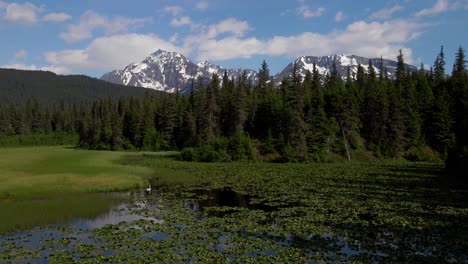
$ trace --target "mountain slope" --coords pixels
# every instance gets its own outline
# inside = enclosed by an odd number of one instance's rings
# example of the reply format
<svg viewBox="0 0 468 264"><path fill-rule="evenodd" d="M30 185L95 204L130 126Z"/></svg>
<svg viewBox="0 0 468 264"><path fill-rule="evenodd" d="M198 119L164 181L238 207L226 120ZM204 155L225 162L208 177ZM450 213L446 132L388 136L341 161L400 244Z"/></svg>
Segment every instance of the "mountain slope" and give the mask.
<svg viewBox="0 0 468 264"><path fill-rule="evenodd" d="M177 90L182 93L190 92L192 80L196 81L201 77L206 84L212 75L216 74L222 77L225 71L230 79L232 78L236 79L245 71L247 77L255 84L258 80L258 73L252 70L236 69L225 69L220 66L215 65L205 62L195 64L184 56L178 53L159 50L146 58L141 62L128 65L125 69L113 71L102 76L101 79L110 82L130 86L143 87L168 92L174 92ZM369 58L353 55L333 54L333 55L320 57L308 56L304 56L297 59L288 65L279 73L273 77L274 83L279 84L283 78L291 74L291 71L295 62L301 75L304 76L308 70L312 72L314 62L318 71L323 77L330 73L332 69L333 62L335 62L338 73L345 79L348 67L350 67L351 73L355 76L359 64L363 66L366 72L368 71ZM384 68L388 77L393 79L397 65L397 61L387 60L383 60ZM380 74L381 58L372 58L372 63L377 74ZM414 66L406 65L409 70L417 70Z"/></svg>
<svg viewBox="0 0 468 264"><path fill-rule="evenodd" d="M359 64L363 67L366 73L368 72L369 62L369 58L362 57L354 55L332 54L334 55L320 57L310 56L303 56L290 63L280 73L275 76L275 81L280 82L285 77L289 76L293 68L294 62L300 74L304 77L308 69L312 73L314 63L316 64L316 68L320 74L320 75L325 76L331 72L334 61L335 63L337 71L343 78L347 76L347 69L350 68L352 77L355 77ZM397 66L397 62L391 60L383 59L383 67L386 71L387 76L390 78L394 78ZM372 58L371 61L376 74L380 74L381 62L381 58ZM417 68L410 65L405 66L412 71L417 70Z"/></svg>
<svg viewBox="0 0 468 264"><path fill-rule="evenodd" d="M97 79L82 75L71 75L67 76L57 75L51 72L39 71L31 71L8 69L0 69L0 103L8 103L25 102L31 97L35 97L42 102L57 102L62 100L68 102L87 102L94 101L99 98L108 97L116 99L122 96L128 96L143 97L146 92L156 92L142 88L130 87L114 84Z"/></svg>
<svg viewBox="0 0 468 264"><path fill-rule="evenodd" d="M208 81L214 72L221 77L226 71L229 78L236 78L245 70L241 69L225 69L219 66L204 62L196 64L192 62L184 56L178 53L158 50L140 62L131 64L126 67L122 70L113 71L102 76L101 79L113 83L139 87L150 88L156 90L168 92L174 92L178 89L182 94L190 91L192 80L196 80L200 77ZM246 70L248 77L255 81L258 77L256 72L252 70Z"/></svg>

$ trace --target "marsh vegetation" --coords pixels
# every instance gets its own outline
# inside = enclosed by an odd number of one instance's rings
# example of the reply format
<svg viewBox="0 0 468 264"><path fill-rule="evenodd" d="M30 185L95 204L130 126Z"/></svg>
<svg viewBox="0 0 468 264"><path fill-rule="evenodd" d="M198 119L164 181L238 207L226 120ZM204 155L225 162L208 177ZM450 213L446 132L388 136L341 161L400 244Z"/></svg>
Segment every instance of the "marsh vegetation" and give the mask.
<svg viewBox="0 0 468 264"><path fill-rule="evenodd" d="M103 203L107 198L112 201L101 212L78 215L58 221L44 222L20 231L4 231L0 238L0 262L80 262L153 262L157 261L194 262L236 261L243 262L416 262L463 262L467 260L468 244L465 239L468 235L468 193L457 186L452 186L439 177L444 165L439 163L379 162L277 164L254 162L206 163L177 161L170 153L132 153L86 152L104 159L108 154L109 163L92 159L81 162L90 166L105 166L94 170L109 173L107 165L117 168L113 173L125 170L144 177L128 186L142 186L132 191L93 199ZM65 153L80 156L80 151L51 147L48 152L57 151L58 157L64 158ZM148 195L143 192L148 175L152 176L152 191ZM95 174L84 169L76 171L83 177L91 177ZM108 190L82 187L83 191ZM15 151L32 152L26 147ZM48 169L47 174L59 172ZM78 207L70 201L72 207Z"/></svg>

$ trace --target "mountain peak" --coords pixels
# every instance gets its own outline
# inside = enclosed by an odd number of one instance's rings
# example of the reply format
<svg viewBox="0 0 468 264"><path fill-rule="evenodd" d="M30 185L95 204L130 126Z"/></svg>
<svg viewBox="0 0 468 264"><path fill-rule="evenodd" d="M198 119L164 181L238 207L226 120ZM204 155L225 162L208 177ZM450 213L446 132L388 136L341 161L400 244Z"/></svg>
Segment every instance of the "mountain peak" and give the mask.
<svg viewBox="0 0 468 264"><path fill-rule="evenodd" d="M166 54L170 53L170 52L160 49L157 50L150 55L153 55L157 56L162 54Z"/></svg>
<svg viewBox="0 0 468 264"><path fill-rule="evenodd" d="M182 93L190 92L192 81L201 78L203 82L208 83L212 75L215 74L222 77L226 71L229 79L236 79L245 73L247 78L253 83L258 83L258 74L255 70L241 69L226 69L220 66L205 61L197 64L193 63L182 54L159 49L151 54L141 62L129 64L124 70L119 70L108 73L102 76L101 79L114 83L132 86L142 87L169 92L174 92L178 90ZM358 65L361 65L367 72L369 67L369 60L371 60L375 72L379 75L382 61L379 59L371 59L354 55L337 53L326 56L319 57L311 56L303 56L298 58L294 61L297 65L299 74L304 77L308 71L312 72L314 63L320 75L325 76L330 73L334 63L339 74L344 78L347 74L348 67L354 77L357 72ZM283 78L290 76L293 66L293 61L288 66L279 73L273 77L274 83L279 84ZM388 76L393 77L396 69L397 62L389 60L383 60L384 67ZM415 70L417 67L406 65L411 70Z"/></svg>
<svg viewBox="0 0 468 264"><path fill-rule="evenodd" d="M208 82L214 73L222 77L225 71L230 79L237 79L243 71L243 69L225 69L220 66L212 64L206 61L196 64L193 63L180 53L167 51L159 49L140 62L128 65L124 70L116 71L103 75L101 79L111 82L125 85L142 87L169 92L174 92L178 90L182 93L190 91L192 80L202 77L204 82ZM247 76L255 82L258 78L258 73L248 69Z"/></svg>

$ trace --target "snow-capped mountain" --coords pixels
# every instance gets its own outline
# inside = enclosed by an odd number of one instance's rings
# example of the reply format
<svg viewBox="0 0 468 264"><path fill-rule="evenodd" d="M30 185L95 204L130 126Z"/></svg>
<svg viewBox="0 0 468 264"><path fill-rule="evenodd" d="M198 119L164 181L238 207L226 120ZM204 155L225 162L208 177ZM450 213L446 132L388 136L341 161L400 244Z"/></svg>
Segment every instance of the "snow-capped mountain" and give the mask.
<svg viewBox="0 0 468 264"><path fill-rule="evenodd" d="M300 75L304 78L307 71L313 72L313 64L316 63L316 68L320 75L325 76L331 72L333 67L333 62L335 62L337 71L343 79L346 78L348 67L350 67L351 77L355 78L358 69L358 65L361 65L367 74L369 67L369 58L362 57L354 55L334 54L333 55L320 57L310 56L303 56L292 62L278 74L274 78L277 83L281 81L284 77L290 76L295 62ZM372 58L371 61L374 69L377 75L380 75L381 64L383 61L383 68L389 78L394 78L398 62L390 60L377 58ZM418 68L407 64L406 67L413 71Z"/></svg>
<svg viewBox="0 0 468 264"><path fill-rule="evenodd" d="M182 94L190 91L192 80L198 81L199 76L208 81L214 73L222 77L226 71L229 78L236 79L243 73L244 69L225 69L220 66L214 65L207 62L203 62L196 64L191 61L181 54L174 52L170 52L158 50L140 62L130 64L122 70L117 70L103 75L101 79L109 82L131 86L143 87L168 92L174 92L178 89ZM248 78L255 82L258 80L258 73L252 70L245 70Z"/></svg>
<svg viewBox="0 0 468 264"><path fill-rule="evenodd" d="M217 74L221 79L225 71L230 79L237 79L245 71L248 79L255 84L258 82L258 74L255 70L233 69L224 69L223 67L205 62L195 64L181 54L174 52L170 52L158 50L140 62L130 64L122 70L117 70L103 75L101 79L109 82L131 86L143 87L168 92L174 92L178 89L182 93L190 92L192 80L197 81L200 76L207 83L213 74ZM273 81L277 84L290 74L295 62L300 74L304 77L308 70L312 72L314 62L321 76L326 76L332 69L334 61L338 72L345 79L348 67L353 75L357 73L358 65L362 65L367 73L369 65L369 58L354 55L332 54L334 55L320 57L308 56L304 56L297 59L288 65L279 73L273 77ZM397 65L396 61L383 59L383 65L390 79L394 76ZM380 57L371 59L376 74L380 74L381 62ZM407 65L410 70L416 70L416 67Z"/></svg>

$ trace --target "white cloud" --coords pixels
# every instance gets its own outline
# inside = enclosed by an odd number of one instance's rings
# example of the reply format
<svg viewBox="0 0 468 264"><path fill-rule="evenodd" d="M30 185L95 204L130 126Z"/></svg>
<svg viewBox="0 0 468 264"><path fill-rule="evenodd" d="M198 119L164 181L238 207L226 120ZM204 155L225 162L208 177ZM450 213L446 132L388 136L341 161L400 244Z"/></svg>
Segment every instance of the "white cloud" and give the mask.
<svg viewBox="0 0 468 264"><path fill-rule="evenodd" d="M71 19L73 17L68 14L61 12L59 13L50 13L46 15L42 18L43 21L50 22L63 22Z"/></svg>
<svg viewBox="0 0 468 264"><path fill-rule="evenodd" d="M461 1L457 1L452 4L452 8L456 10L462 9L467 10L468 10L468 0L459 0Z"/></svg>
<svg viewBox="0 0 468 264"><path fill-rule="evenodd" d="M448 0L437 0L435 4L431 8L423 9L415 14L416 17L420 17L437 14L440 13L447 11L450 9L450 4Z"/></svg>
<svg viewBox="0 0 468 264"><path fill-rule="evenodd" d="M17 60L21 60L26 58L27 56L27 51L23 49L18 51L14 54L14 58L12 59Z"/></svg>
<svg viewBox="0 0 468 264"><path fill-rule="evenodd" d="M406 61L412 63L412 53L411 49L405 48L405 44L409 41L418 37L420 34L421 25L407 20L393 20L380 23L376 22L366 23L368 22L360 21L350 24L344 31L334 31L327 34L323 34L311 32L305 32L301 34L289 36L276 36L269 39L245 38L233 35L222 39L217 40L209 35L201 36L191 36L185 40L185 45L193 48L198 60L224 60L236 58L246 58L256 55L285 56L294 57L306 55L328 55L334 53L349 53L371 57L382 57L394 59L399 49L404 50Z"/></svg>
<svg viewBox="0 0 468 264"><path fill-rule="evenodd" d="M302 4L297 9L297 13L304 17L305 18L319 17L322 16L322 15L325 10L325 8L321 7L315 10L311 10L308 5Z"/></svg>
<svg viewBox="0 0 468 264"><path fill-rule="evenodd" d="M147 56L158 49L180 52L185 55L188 50L180 48L169 42L151 34L147 35L141 34L122 34L106 37L99 37L92 41L86 48L82 49L66 50L55 52L46 52L45 57L46 61L54 67L63 68L79 69L102 70L121 69L132 62L140 61Z"/></svg>
<svg viewBox="0 0 468 264"><path fill-rule="evenodd" d="M88 10L81 15L79 23L75 24L70 24L68 27L68 31L60 34L61 38L68 42L74 42L83 40L88 39L92 37L92 32L97 29L103 29L107 35L125 32L130 28L136 28L142 26L150 20L149 18L138 18L116 17L111 19L105 16L103 16L91 10Z"/></svg>
<svg viewBox="0 0 468 264"><path fill-rule="evenodd" d="M165 6L163 10L165 11L163 12L169 13L173 16L175 16L179 15L182 11L183 10L182 7L178 6Z"/></svg>
<svg viewBox="0 0 468 264"><path fill-rule="evenodd" d="M173 18L170 23L170 25L177 27L187 25L193 24L190 18L191 17L185 16L178 19L177 18Z"/></svg>
<svg viewBox="0 0 468 264"><path fill-rule="evenodd" d="M336 13L335 18L334 17L335 22L339 22L343 20L345 17L344 13L341 11L340 11Z"/></svg>
<svg viewBox="0 0 468 264"><path fill-rule="evenodd" d="M36 24L38 21L38 14L44 11L44 7L39 7L33 4L29 3L20 4L14 3L8 3L2 2L1 6L2 5L5 11L3 18L6 22L10 23L21 24Z"/></svg>
<svg viewBox="0 0 468 264"><path fill-rule="evenodd" d="M228 37L220 40L212 39L205 41L202 45L198 46L196 51L197 55L197 59L201 61L210 60L225 60L237 58L248 58L256 54L263 54L264 45L265 43L260 40L253 38L242 39L235 37Z"/></svg>
<svg viewBox="0 0 468 264"><path fill-rule="evenodd" d="M212 25L208 27L207 36L209 38L213 38L218 36L224 33L227 33L232 34L236 36L242 37L250 28L249 24L245 21L241 21L234 18L229 18L225 20L224 20L219 23Z"/></svg>
<svg viewBox="0 0 468 264"><path fill-rule="evenodd" d="M198 1L195 5L196 8L200 10L205 10L209 7L209 3L205 0L201 0L203 1Z"/></svg>
<svg viewBox="0 0 468 264"><path fill-rule="evenodd" d="M1 65L0 68L14 69L25 70L38 70L38 67L34 65L30 65L19 63L15 63L11 64Z"/></svg>
<svg viewBox="0 0 468 264"><path fill-rule="evenodd" d="M40 67L33 64L27 65L29 64L16 63L12 64L0 65L0 68L14 69L23 70L33 70L50 71L55 73L58 74L70 73L69 69L65 68L50 66L44 66Z"/></svg>
<svg viewBox="0 0 468 264"><path fill-rule="evenodd" d="M58 13L49 13L40 18L39 15L44 12L45 8L42 6L37 6L28 2L23 4L13 3L7 3L0 0L0 9L5 9L3 16L3 20L9 23L16 24L23 24L30 25L39 23L40 21L53 22L63 22L72 18L67 14L62 12Z"/></svg>
<svg viewBox="0 0 468 264"><path fill-rule="evenodd" d="M377 11L371 14L371 19L375 19L386 20L390 18L395 13L402 10L403 8L402 6L398 5L397 5L390 8L385 8Z"/></svg>
<svg viewBox="0 0 468 264"><path fill-rule="evenodd" d="M108 71L114 69L121 69L132 62L140 61L151 53L158 49L179 52L200 61L218 61L239 58L247 58L257 55L296 57L306 55L313 55L320 56L335 53L347 53L370 57L381 57L395 59L399 49L403 50L406 63L413 63L412 50L405 46L408 42L418 37L422 29L422 25L416 22L407 20L393 20L382 22L372 22L358 21L348 25L345 29L332 31L328 33L306 32L297 35L279 36L263 39L245 36L251 28L247 22L231 18L215 24L201 27L199 33L194 33L182 39L175 33L168 42L155 35L133 34L123 34L96 38L86 47L82 49L65 50L45 53L45 58L48 65L61 69L71 69L75 71L80 69ZM176 40L180 45L173 44Z"/></svg>
<svg viewBox="0 0 468 264"><path fill-rule="evenodd" d="M179 39L179 34L178 33L174 33L170 38L169 41L174 43L175 42Z"/></svg>

